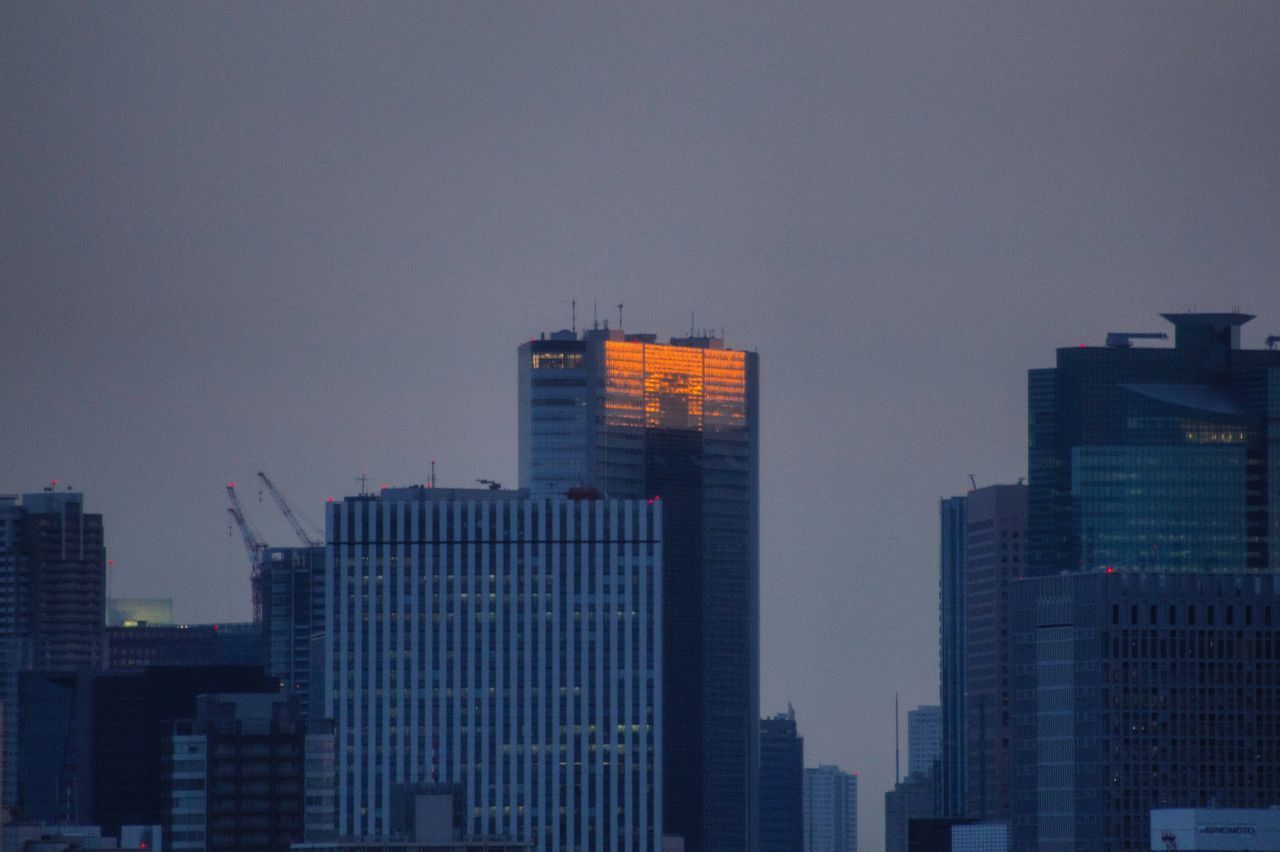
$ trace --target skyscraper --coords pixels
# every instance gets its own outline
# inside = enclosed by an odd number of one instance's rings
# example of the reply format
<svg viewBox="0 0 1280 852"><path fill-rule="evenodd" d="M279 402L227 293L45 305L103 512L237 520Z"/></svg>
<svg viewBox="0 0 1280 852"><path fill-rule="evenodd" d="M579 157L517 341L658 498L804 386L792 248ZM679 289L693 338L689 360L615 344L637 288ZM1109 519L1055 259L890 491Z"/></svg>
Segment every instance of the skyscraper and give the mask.
<svg viewBox="0 0 1280 852"><path fill-rule="evenodd" d="M1131 335L1109 334L1108 345L1058 349L1055 368L1029 371L1029 446L1030 568L1040 575L1111 568L1117 571L1280 571L1280 492L1273 486L1280 474L1280 351L1240 349L1240 331L1249 314L1164 314L1175 327L1174 347L1131 347Z"/></svg>
<svg viewBox="0 0 1280 852"><path fill-rule="evenodd" d="M789 706L787 712L761 721L760 773L760 852L802 852L804 844L804 771L803 738L798 735L794 710Z"/></svg>
<svg viewBox="0 0 1280 852"><path fill-rule="evenodd" d="M917 706L907 713L908 741L908 775L933 773L935 769L935 762L941 758L941 707L936 705Z"/></svg>
<svg viewBox="0 0 1280 852"><path fill-rule="evenodd" d="M940 523L939 642L940 701L942 712L942 746L940 762L940 809L942 817L958 817L964 814L965 804L964 683L964 633L963 629L965 497L952 497L940 501Z"/></svg>
<svg viewBox="0 0 1280 852"><path fill-rule="evenodd" d="M0 498L0 664L0 700L5 708L5 794L14 802L18 764L18 672L38 669L50 673L102 668L105 652L105 556L102 515L85 513L82 493L47 491Z"/></svg>
<svg viewBox="0 0 1280 852"><path fill-rule="evenodd" d="M321 701L319 694L324 620L324 578L325 548L321 547L267 548L263 554L261 582L263 591L262 612L263 616L262 631L269 674L281 680L283 692L292 699L294 711L300 719L311 718L313 707L318 712Z"/></svg>
<svg viewBox="0 0 1280 852"><path fill-rule="evenodd" d="M858 845L857 794L858 774L844 772L834 765L821 765L815 768L806 768L804 774L804 852L857 852Z"/></svg>
<svg viewBox="0 0 1280 852"><path fill-rule="evenodd" d="M963 708L966 804L963 816L986 821L1007 818L1009 809L1011 759L1010 738L1012 688L1010 583L1025 574L1025 548L1027 529L1027 487L1021 484L988 486L971 492L966 498L966 522L964 568L963 640L964 648Z"/></svg>
<svg viewBox="0 0 1280 852"><path fill-rule="evenodd" d="M1033 674L1014 690L1013 725L1015 751L1012 789L1014 849L1027 851L1075 849L1103 852L1144 852L1150 848L1149 813L1155 807L1270 807L1280 801L1280 703L1275 698L1280 679L1280 575L1109 572L1103 571L1018 580L1013 585L1014 669Z"/></svg>
<svg viewBox="0 0 1280 852"><path fill-rule="evenodd" d="M1011 582L1012 690L1012 841L1018 850L1090 849L1118 852L1148 848L1149 811L1155 807L1248 807L1280 799L1280 720L1266 685L1277 683L1275 648L1280 645L1280 488L1280 352L1240 349L1240 328L1251 316L1230 314L1165 314L1176 330L1173 347L1133 348L1131 334L1108 334L1107 346L1059 349L1055 369L1030 371L1029 384L1028 578Z"/></svg>
<svg viewBox="0 0 1280 852"><path fill-rule="evenodd" d="M683 837L688 852L755 852L758 846L758 496L758 362L756 354L725 349L722 340L713 336L681 337L660 345L651 334L628 334L604 328L577 334L566 329L522 345L519 351L521 484L535 497L587 489L615 498L647 499L660 496L663 503L664 576L662 681L667 706L680 708L680 724L668 727L665 741L663 814L666 833Z"/></svg>
<svg viewBox="0 0 1280 852"><path fill-rule="evenodd" d="M521 492L413 487L345 499L328 505L324 714L335 721L338 833L343 836L384 837L392 830L393 790L403 783L461 784L468 816L467 834L533 840L537 849L660 850L662 845L662 685L659 678L663 594L661 521L665 500L529 499Z"/></svg>

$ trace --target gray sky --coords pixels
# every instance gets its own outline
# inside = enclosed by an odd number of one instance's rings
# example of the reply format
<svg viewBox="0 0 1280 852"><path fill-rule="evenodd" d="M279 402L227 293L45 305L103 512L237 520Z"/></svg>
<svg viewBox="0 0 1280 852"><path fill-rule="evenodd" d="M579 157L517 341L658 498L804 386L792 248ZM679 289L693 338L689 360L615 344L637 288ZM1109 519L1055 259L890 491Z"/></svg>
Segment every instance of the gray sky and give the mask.
<svg viewBox="0 0 1280 852"><path fill-rule="evenodd" d="M1107 330L1162 330L1158 311L1238 308L1258 315L1245 344L1280 331L1280 3L908 3L807 6L604 4L3 4L0 29L0 491L34 490L53 477L77 487L105 518L116 595L171 595L184 620L247 619L247 569L238 538L228 535L222 485L266 469L314 522L326 496L352 493L363 468L374 482L421 482L434 455L442 484L516 480L516 346L533 334L568 325L570 299L612 316L622 300L629 330L673 334L697 324L725 328L730 346L759 350L762 364L763 709L796 705L809 761L861 771L861 842L881 846L883 790L892 783L892 696L899 689L905 707L937 701L937 498L1025 474L1025 369L1052 364L1054 347L1101 341ZM247 510L274 543L292 544L288 529L250 484Z"/></svg>

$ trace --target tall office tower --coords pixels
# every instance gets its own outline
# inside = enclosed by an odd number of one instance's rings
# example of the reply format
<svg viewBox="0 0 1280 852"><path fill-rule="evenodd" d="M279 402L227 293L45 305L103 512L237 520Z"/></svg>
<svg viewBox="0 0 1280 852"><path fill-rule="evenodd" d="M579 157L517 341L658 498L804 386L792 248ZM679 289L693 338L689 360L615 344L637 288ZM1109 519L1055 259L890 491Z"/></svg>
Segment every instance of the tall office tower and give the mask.
<svg viewBox="0 0 1280 852"><path fill-rule="evenodd" d="M1280 428L1280 351L1240 349L1240 328L1253 317L1237 313L1164 315L1175 327L1174 347L1132 348L1129 335L1109 334L1107 346L1058 349L1055 368L1029 371L1030 568L1038 575L1112 567L1117 571L1280 571Z"/></svg>
<svg viewBox="0 0 1280 852"><path fill-rule="evenodd" d="M283 692L293 700L294 711L299 718L310 718L313 705L319 710L319 679L323 676L319 653L313 655L313 648L322 642L324 615L324 547L267 548L262 558L263 618L262 627L269 673L281 681ZM313 666L317 669L314 686L312 676Z"/></svg>
<svg viewBox="0 0 1280 852"><path fill-rule="evenodd" d="M917 706L908 712L908 775L935 773L935 762L940 761L942 740L942 718L941 707L936 705Z"/></svg>
<svg viewBox="0 0 1280 852"><path fill-rule="evenodd" d="M835 765L823 765L804 770L804 852L856 852L858 847L857 830L857 774L843 772Z"/></svg>
<svg viewBox="0 0 1280 852"><path fill-rule="evenodd" d="M965 497L953 497L940 500L939 662L942 721L942 743L940 761L940 814L944 817L962 817L965 809L964 677L964 632L961 628L964 612L964 563Z"/></svg>
<svg viewBox="0 0 1280 852"><path fill-rule="evenodd" d="M664 508L663 694L669 706L680 708L680 724L668 728L665 742L663 815L666 833L683 838L687 852L756 852L758 845L759 691L758 572L758 359L754 353L729 350L715 337L676 338L662 345L650 334L628 334L605 328L577 334L565 329L519 347L520 449L521 484L535 497L592 489L611 498L644 499L661 496Z"/></svg>
<svg viewBox="0 0 1280 852"><path fill-rule="evenodd" d="M288 850L295 842L332 840L334 836L334 742L330 723L298 721L283 694L217 694L200 696L194 719L166 721L163 734L164 834L171 850Z"/></svg>
<svg viewBox="0 0 1280 852"><path fill-rule="evenodd" d="M84 513L81 493L48 491L0 499L0 656L2 660L0 696L8 714L5 724L5 792L14 801L18 768L18 672L36 669L49 672L63 672L102 667L105 650L105 557L102 515Z"/></svg>
<svg viewBox="0 0 1280 852"><path fill-rule="evenodd" d="M760 852L802 852L804 844L804 772L803 739L798 734L794 710L789 705L787 712L760 721Z"/></svg>
<svg viewBox="0 0 1280 852"><path fill-rule="evenodd" d="M1022 484L990 486L975 490L966 497L963 628L964 656L963 706L966 802L964 816L984 820L1001 820L1009 815L1011 759L1011 633L1009 596L1011 581L1026 574L1025 547L1027 532L1027 487Z"/></svg>
<svg viewBox="0 0 1280 852"><path fill-rule="evenodd" d="M1109 334L1106 346L1058 350L1055 369L1031 371L1029 381L1029 578L1012 582L1013 762L1011 806L1015 849L1147 849L1148 808L1160 806L1250 806L1261 797L1277 798L1275 716L1263 685L1277 681L1268 655L1280 613L1275 597L1280 549L1280 352L1240 349L1240 329L1250 316L1231 314L1165 314L1176 330L1173 347L1131 348L1131 334Z"/></svg>
<svg viewBox="0 0 1280 852"><path fill-rule="evenodd" d="M397 784L431 782L463 785L469 821L467 834L532 839L539 850L661 850L662 640L662 501L529 499L520 491L395 488L328 504L327 537L325 716L336 721L338 830L342 836L383 837L391 831L392 790Z"/></svg>
<svg viewBox="0 0 1280 852"><path fill-rule="evenodd" d="M1152 808L1195 807L1260 808L1280 803L1280 704L1275 697L1280 680L1280 575L1109 572L1104 571L1019 580L1013 584L1015 670L1035 673L1029 687L1014 689L1013 848L1020 850L1090 850L1094 852L1143 852L1151 848L1150 813Z"/></svg>

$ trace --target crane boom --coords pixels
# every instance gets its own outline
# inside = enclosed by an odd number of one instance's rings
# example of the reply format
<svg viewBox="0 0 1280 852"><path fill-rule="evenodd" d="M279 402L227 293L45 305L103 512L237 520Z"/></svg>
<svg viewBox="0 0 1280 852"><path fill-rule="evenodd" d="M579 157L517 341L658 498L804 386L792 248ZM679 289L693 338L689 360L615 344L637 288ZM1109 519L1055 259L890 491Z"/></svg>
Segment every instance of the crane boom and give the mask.
<svg viewBox="0 0 1280 852"><path fill-rule="evenodd" d="M226 487L228 499L228 511L238 527L250 560L253 607L253 620L256 625L262 622L262 567L263 555L267 546L253 529L246 518L235 490L235 482L229 482Z"/></svg>
<svg viewBox="0 0 1280 852"><path fill-rule="evenodd" d="M299 519L291 509L284 497L264 472L259 471L257 475L265 485L282 513L293 529L300 541L309 548L319 546L323 543L301 523Z"/></svg>

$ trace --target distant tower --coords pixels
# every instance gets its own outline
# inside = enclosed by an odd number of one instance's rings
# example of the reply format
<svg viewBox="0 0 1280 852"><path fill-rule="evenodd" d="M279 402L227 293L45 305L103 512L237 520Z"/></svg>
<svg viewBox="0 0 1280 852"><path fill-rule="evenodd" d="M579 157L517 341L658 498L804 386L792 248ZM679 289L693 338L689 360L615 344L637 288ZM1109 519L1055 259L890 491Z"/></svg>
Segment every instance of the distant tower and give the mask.
<svg viewBox="0 0 1280 852"><path fill-rule="evenodd" d="M803 811L804 807L804 772L803 739L798 734L794 710L788 706L788 712L761 721L760 772L760 852L802 852L804 839Z"/></svg>
<svg viewBox="0 0 1280 852"><path fill-rule="evenodd" d="M577 335L565 329L519 347L519 451L521 483L536 498L585 489L613 498L661 500L663 506L664 572L662 685L666 707L679 709L680 724L666 728L663 814L666 833L683 838L687 852L757 852L759 752L758 360L755 353L726 349L720 337L692 336L661 344L653 334L629 334L605 327Z"/></svg>
<svg viewBox="0 0 1280 852"><path fill-rule="evenodd" d="M858 807L857 774L845 772L835 765L822 765L816 768L806 769L804 775L804 852L858 852Z"/></svg>
<svg viewBox="0 0 1280 852"><path fill-rule="evenodd" d="M16 496L0 496L0 698L8 717L4 721L4 793L13 804L17 793L19 728L17 714L20 705L18 687L20 671L70 672L79 669L100 669L105 657L106 564L102 515L85 513L82 493L48 490Z"/></svg>

